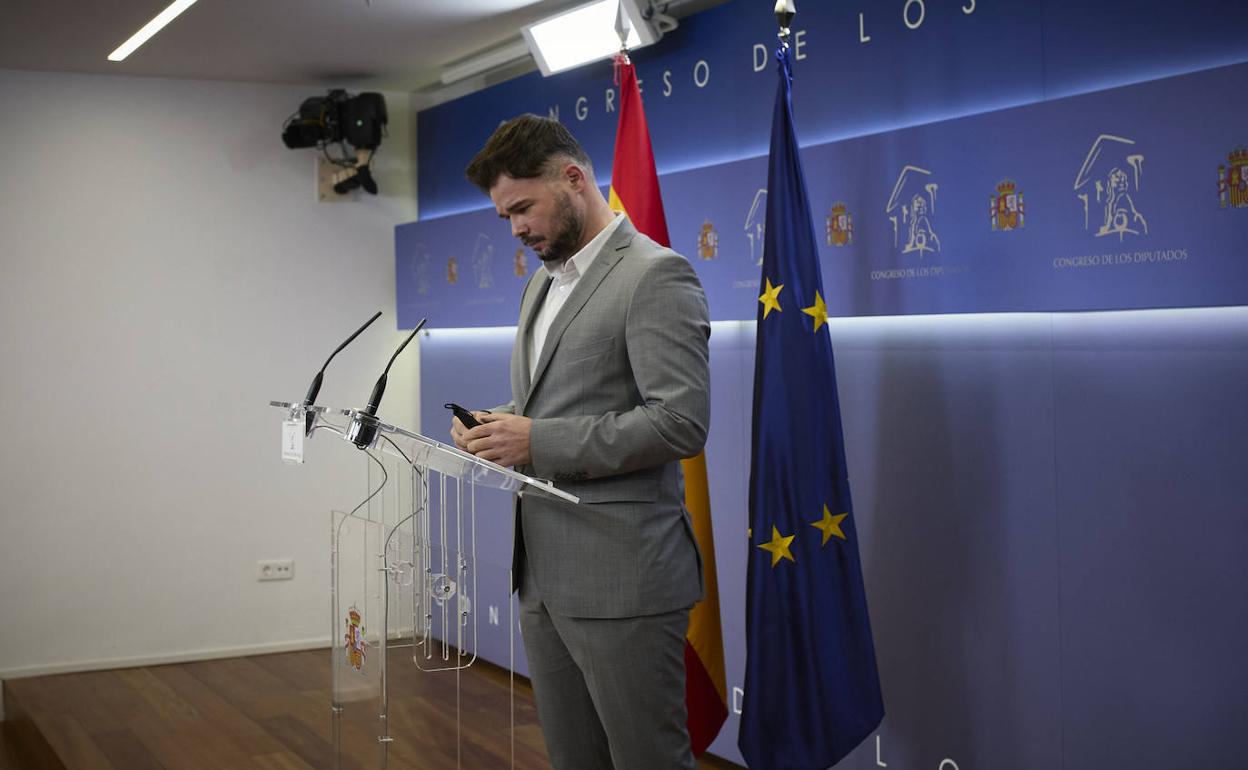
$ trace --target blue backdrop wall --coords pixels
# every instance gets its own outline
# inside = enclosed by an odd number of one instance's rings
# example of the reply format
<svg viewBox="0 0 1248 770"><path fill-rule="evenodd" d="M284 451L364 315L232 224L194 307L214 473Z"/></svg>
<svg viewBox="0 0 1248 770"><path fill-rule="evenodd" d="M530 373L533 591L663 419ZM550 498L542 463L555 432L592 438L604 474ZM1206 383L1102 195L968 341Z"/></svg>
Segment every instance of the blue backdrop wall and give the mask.
<svg viewBox="0 0 1248 770"><path fill-rule="evenodd" d="M1248 308L1101 313L934 316L831 320L849 465L887 713L878 735L879 758L892 770L1018 769L1131 770L1242 766L1241 737L1248 728L1248 623L1244 451L1248 441ZM746 518L754 324L718 321L712 332L712 422L707 450L729 689L743 686ZM448 424L445 400L488 406L509 399L505 373L514 329L435 330L422 339L422 425L437 438ZM478 493L478 603L481 655L506 666L511 505L503 493ZM710 751L739 762L735 711ZM877 770L877 744L871 740L838 767ZM515 653L524 672L522 644Z"/></svg>
<svg viewBox="0 0 1248 770"><path fill-rule="evenodd" d="M1128 3L906 3L808 5L796 22L796 112L816 226L823 234L820 252L829 312L835 315L1077 310L1248 304L1248 266L1240 246L1248 212L1248 106L1234 96L1248 91L1248 39L1231 31L1241 9L1209 0L1141 9ZM658 47L637 53L674 246L692 259L705 286L714 320L749 319L755 316L765 210L767 118L777 82L768 54L774 24L763 4L737 2L692 18ZM526 110L557 115L578 134L597 163L600 183L608 181L616 116L610 64L603 63L545 80L536 73L419 114L420 221L396 228L396 288L400 327L409 328L426 315L435 327L514 324L520 287L537 265L461 172L498 122Z"/></svg>
<svg viewBox="0 0 1248 770"><path fill-rule="evenodd" d="M1248 63L805 148L803 154L813 217L822 236L819 251L829 312L838 316L960 312L1086 310L1248 304L1248 263L1241 250L1248 214L1248 149L1235 143L1248 138L1243 121L1201 120L1224 111L1227 94L1248 92ZM442 327L513 324L532 257L510 237L509 224L490 208L411 223L395 230L399 325L409 327L424 315ZM706 290L713 320L752 319L757 313L767 179L765 156L666 174L660 178L673 246L690 257Z"/></svg>
<svg viewBox="0 0 1248 770"><path fill-rule="evenodd" d="M968 116L1248 61L1248 41L1242 33L1244 7L1238 0L1189 0L1183 3L1142 3L1117 0L1089 3L1078 0L848 0L841 2L802 2L796 19L795 106L802 144L816 144ZM635 53L660 175L766 154L775 76L767 52L775 41L775 23L768 0L733 0L689 19L657 45ZM604 182L610 175L616 117L611 64L604 61L546 79L535 72L418 114L418 191L422 219L483 207L481 194L463 179L463 167L500 121L525 111L557 115L583 142ZM1226 93L1221 109L1207 120L1231 123L1244 110Z"/></svg>
<svg viewBox="0 0 1248 770"><path fill-rule="evenodd" d="M1206 0L1181 4L866 0L800 4L796 110L819 226L828 230L821 254L831 311L833 336L863 557L888 713L878 736L842 763L852 769L1239 767L1238 736L1248 732L1248 632L1244 450L1248 440L1248 308L1248 293L1247 215L1220 186L1248 137L1248 38L1242 34L1243 3ZM712 297L713 418L708 450L730 689L741 686L745 534L753 323L756 280L749 215L763 170L774 75L765 56L774 31L769 2L734 1L687 20L657 47L636 54L676 246L694 261ZM583 140L606 181L616 118L609 64L546 79L534 74L419 114L421 222L396 229L396 273L401 327L428 313L433 327L513 325L520 286L537 262L510 239L462 176L463 166L498 122L521 111L554 112ZM435 329L422 340L422 423L431 436L443 435L447 399L481 407L507 400L506 370L513 328ZM484 499L478 574L501 624L483 622L482 653L505 664L510 512L504 495ZM938 178L928 200L942 249L909 251L891 196L909 166ZM1098 232L1097 183L1108 189L1110 168L1094 170L1102 135L1149 230ZM1024 226L994 230L989 210L1005 180L1024 194ZM853 243L836 244L828 218L839 201L853 220ZM711 751L739 761L734 713ZM697 250L704 223L713 225L719 253L704 260ZM1071 313L1051 311L1195 306L1204 308Z"/></svg>

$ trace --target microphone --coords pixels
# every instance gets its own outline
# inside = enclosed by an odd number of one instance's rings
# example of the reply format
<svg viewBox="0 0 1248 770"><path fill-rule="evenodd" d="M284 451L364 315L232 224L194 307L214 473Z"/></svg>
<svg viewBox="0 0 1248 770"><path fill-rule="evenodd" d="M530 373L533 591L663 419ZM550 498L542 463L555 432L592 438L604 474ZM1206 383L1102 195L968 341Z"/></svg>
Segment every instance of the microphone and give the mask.
<svg viewBox="0 0 1248 770"><path fill-rule="evenodd" d="M324 373L329 364L337 354L349 344L382 315L382 311L377 311L374 315L335 349L315 376L308 390L303 403L305 409L312 406L322 385ZM308 411L305 416L305 435L310 436L314 420L314 413Z"/></svg>
<svg viewBox="0 0 1248 770"><path fill-rule="evenodd" d="M357 413L348 430L348 437L359 449L364 449L372 445L376 438L378 421L375 417L386 388L389 370L397 357L416 335L426 324L428 318L422 318L410 334L398 348L392 356L373 389L366 407Z"/></svg>

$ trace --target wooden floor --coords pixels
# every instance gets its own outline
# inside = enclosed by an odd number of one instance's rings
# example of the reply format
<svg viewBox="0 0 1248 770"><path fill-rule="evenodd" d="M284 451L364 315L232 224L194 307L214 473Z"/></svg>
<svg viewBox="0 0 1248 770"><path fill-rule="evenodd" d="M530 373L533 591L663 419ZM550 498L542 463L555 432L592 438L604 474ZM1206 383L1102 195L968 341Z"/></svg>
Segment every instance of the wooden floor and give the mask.
<svg viewBox="0 0 1248 770"><path fill-rule="evenodd" d="M0 745L0 767L4 770L217 770L332 770L328 652L323 650L12 680L4 682L5 730ZM454 673L424 673L411 666L391 667L389 770L420 770L508 768L511 756L508 674L480 661L460 674L460 735L457 753ZM549 768L529 684L517 677L515 693L515 768ZM375 709L362 704L346 712L341 735L359 752L343 761L342 770L378 768ZM700 768L738 768L735 764L706 756Z"/></svg>

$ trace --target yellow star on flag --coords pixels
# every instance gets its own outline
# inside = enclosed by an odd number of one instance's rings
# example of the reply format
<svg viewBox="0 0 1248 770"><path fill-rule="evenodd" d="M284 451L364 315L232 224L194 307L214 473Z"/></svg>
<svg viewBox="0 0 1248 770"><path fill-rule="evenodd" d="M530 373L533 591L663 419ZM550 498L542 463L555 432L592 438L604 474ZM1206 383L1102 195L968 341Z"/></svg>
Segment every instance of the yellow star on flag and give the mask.
<svg viewBox="0 0 1248 770"><path fill-rule="evenodd" d="M784 285L772 286L769 277L766 281L765 292L759 297L759 301L764 305L764 320L772 310L783 311L778 301L778 296Z"/></svg>
<svg viewBox="0 0 1248 770"><path fill-rule="evenodd" d="M756 547L770 552L772 557L771 566L774 568L783 557L795 563L795 561L789 549L790 543L795 539L795 535L785 537L780 534L777 528L773 524L773 529L772 540L767 543L760 544Z"/></svg>
<svg viewBox="0 0 1248 770"><path fill-rule="evenodd" d="M815 304L810 307L802 309L802 312L815 318L813 331L817 331L827 322L828 318L826 305L819 292L816 290Z"/></svg>
<svg viewBox="0 0 1248 770"><path fill-rule="evenodd" d="M826 545L830 537L834 535L843 540L847 539L840 526L841 522L849 515L846 512L835 516L830 513L828 506L824 503L823 510L823 516L821 520L813 523L810 525L822 531L823 536L821 545Z"/></svg>

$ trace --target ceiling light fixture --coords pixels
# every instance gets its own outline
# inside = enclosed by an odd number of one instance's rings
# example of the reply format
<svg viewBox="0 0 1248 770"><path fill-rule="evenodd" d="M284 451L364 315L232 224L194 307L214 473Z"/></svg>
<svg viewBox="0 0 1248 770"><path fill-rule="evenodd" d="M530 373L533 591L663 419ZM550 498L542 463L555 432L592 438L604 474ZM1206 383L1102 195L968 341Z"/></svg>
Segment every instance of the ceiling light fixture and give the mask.
<svg viewBox="0 0 1248 770"><path fill-rule="evenodd" d="M527 44L523 39L514 41L445 67L439 77L444 85L449 85L506 65L512 64L528 57L530 52Z"/></svg>
<svg viewBox="0 0 1248 770"><path fill-rule="evenodd" d="M123 60L197 1L195 0L176 0L139 30L108 56L108 60L116 62Z"/></svg>
<svg viewBox="0 0 1248 770"><path fill-rule="evenodd" d="M649 9L648 0L596 0L524 27L523 34L542 73L546 76L608 57L620 50L620 38L616 30L617 15L623 15L627 22L627 46L630 51L655 43L660 39L661 33L643 14L642 5Z"/></svg>

